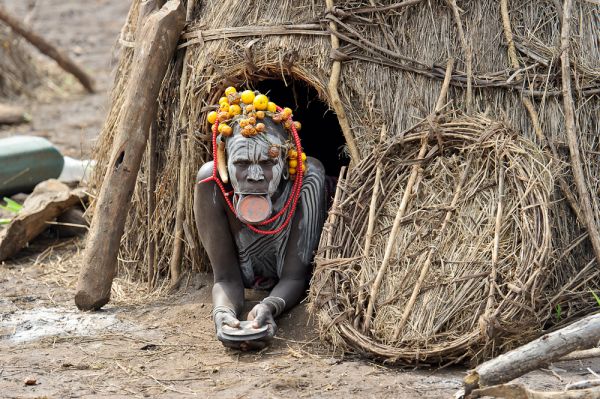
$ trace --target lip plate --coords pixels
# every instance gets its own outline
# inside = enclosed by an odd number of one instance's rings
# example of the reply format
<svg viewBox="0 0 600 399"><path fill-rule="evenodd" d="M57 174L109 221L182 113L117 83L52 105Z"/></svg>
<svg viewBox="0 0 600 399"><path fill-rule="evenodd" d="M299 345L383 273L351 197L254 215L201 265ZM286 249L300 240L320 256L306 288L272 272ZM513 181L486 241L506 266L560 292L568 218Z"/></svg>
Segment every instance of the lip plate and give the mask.
<svg viewBox="0 0 600 399"><path fill-rule="evenodd" d="M266 325L256 329L252 327L253 321L240 321L240 328L234 328L227 326L223 326L221 331L225 338L232 341L249 341L258 339L262 338L268 334L268 326Z"/></svg>
<svg viewBox="0 0 600 399"><path fill-rule="evenodd" d="M239 198L236 208L237 215L243 222L251 224L259 223L267 219L271 212L271 204L265 195L260 195L252 194L250 195L244 195Z"/></svg>

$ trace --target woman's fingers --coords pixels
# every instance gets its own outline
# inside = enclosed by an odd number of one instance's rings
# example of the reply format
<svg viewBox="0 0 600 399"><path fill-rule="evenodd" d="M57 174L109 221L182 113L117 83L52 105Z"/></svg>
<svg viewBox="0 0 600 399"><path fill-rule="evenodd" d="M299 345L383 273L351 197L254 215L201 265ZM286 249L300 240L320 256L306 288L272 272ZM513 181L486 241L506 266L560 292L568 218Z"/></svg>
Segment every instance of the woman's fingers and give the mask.
<svg viewBox="0 0 600 399"><path fill-rule="evenodd" d="M227 314L224 318L222 322L224 324L229 326L230 327L235 328L239 328L240 326L240 321L236 318L231 315Z"/></svg>

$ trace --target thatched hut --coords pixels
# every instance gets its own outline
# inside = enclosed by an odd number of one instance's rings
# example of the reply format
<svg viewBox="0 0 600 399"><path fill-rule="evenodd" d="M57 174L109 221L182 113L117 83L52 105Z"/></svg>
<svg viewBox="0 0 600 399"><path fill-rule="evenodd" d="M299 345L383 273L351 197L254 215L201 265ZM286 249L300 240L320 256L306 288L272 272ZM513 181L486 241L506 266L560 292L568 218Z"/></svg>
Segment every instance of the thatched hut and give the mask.
<svg viewBox="0 0 600 399"><path fill-rule="evenodd" d="M341 347L404 362L454 362L476 354L486 357L536 335L555 322L564 323L597 306L588 289L598 287L598 268L588 236L600 216L598 169L600 50L597 33L600 23L600 7L589 2L576 2L565 19L554 1L407 1L384 5L374 2L334 1L216 2L187 0L188 23L162 85L156 122L137 182L119 257L121 272L162 282L171 274L208 269L193 223L192 200L194 177L200 165L211 158L210 135L204 117L228 85L251 87L269 93L280 103L296 103L295 117L304 123L302 138L305 151L326 161L327 174L335 175L352 159L352 169L340 184L341 212L334 211L321 243L311 296L322 334ZM441 267L439 252L434 253L420 283L411 277L410 269L423 270L421 260L412 263L391 256L393 274L383 274L383 288L370 298L374 275L362 271L382 263L394 215L407 188L414 164L449 178L428 180L442 192L437 202L420 199L413 204L412 213L435 208L449 209L461 167L451 167L451 159L463 167L469 154L480 154L476 163L485 187L470 183L475 191L501 186L497 159L507 154L522 170L505 176L509 207L495 228L487 229L472 259L464 248L457 251L464 271ZM136 40L140 0L134 1L120 41L124 47L113 92L112 106L97 149L99 184L110 153L115 127L119 122ZM408 297L420 314L443 313L444 298L428 301L426 294L461 293L477 288L477 297L463 295L463 313L475 312L460 320L459 296L452 297L453 326L398 313ZM565 76L571 84L578 144L569 148L563 96ZM370 316L377 325L378 314L388 319L382 330L354 328L358 301L372 302ZM376 205L372 250L366 254L362 250L371 197ZM448 95L450 102L435 110L449 60L454 59ZM561 18L568 20L573 35L568 38L570 62L561 61ZM486 223L497 219L498 193L486 197L491 206L477 212ZM397 180L396 184L382 184L382 194L372 195L377 166L381 165L384 180ZM571 165L574 150L583 154L583 183ZM413 289L438 281L442 272L448 291ZM412 331L381 335L394 322L411 325ZM472 337L447 352L441 349L458 335ZM414 226L398 235L398 247L407 247ZM419 157L419 144L424 140L438 149ZM456 243L470 238L454 225L452 238ZM499 316L484 328L477 324L482 314ZM437 351L430 351L431 322L435 325ZM437 243L422 238L416 253ZM452 141L456 132L468 132L469 139ZM429 139L432 122L441 129ZM440 151L445 139L451 152ZM590 205L584 207L583 186ZM491 272L500 263L504 272ZM528 214L534 207L542 213ZM481 139L494 134L493 141ZM357 213L363 218L354 224Z"/></svg>

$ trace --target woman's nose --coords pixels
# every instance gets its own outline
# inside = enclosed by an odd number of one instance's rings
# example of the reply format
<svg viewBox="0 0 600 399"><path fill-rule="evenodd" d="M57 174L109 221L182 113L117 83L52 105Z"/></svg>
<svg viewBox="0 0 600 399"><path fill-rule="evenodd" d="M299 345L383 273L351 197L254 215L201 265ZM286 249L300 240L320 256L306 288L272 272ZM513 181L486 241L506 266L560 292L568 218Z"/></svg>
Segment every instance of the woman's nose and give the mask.
<svg viewBox="0 0 600 399"><path fill-rule="evenodd" d="M264 175L262 169L259 165L253 164L249 166L247 180L250 181L263 181L264 179Z"/></svg>

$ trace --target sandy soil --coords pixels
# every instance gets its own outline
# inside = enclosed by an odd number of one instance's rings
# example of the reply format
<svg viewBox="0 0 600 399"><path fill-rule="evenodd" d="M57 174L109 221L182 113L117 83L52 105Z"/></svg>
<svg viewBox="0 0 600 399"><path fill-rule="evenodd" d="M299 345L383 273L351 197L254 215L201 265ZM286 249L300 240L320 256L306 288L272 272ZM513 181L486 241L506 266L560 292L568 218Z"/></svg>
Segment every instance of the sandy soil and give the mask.
<svg viewBox="0 0 600 399"><path fill-rule="evenodd" d="M0 301L0 396L4 398L45 397L156 397L295 398L375 397L388 398L451 398L460 387L465 367L441 370L392 368L351 356L342 357L320 342L303 304L280 319L278 336L271 346L258 353L242 353L222 347L214 337L210 311L211 275L200 275L190 279L181 292L173 295L146 294L144 286L119 279L115 282L112 303L99 313L82 313L75 309L72 299L83 242L76 241L53 242L47 239L36 242L16 260L6 263L0 285L3 295ZM599 371L600 363L597 359L578 362L563 362L525 376L519 380L536 389L561 389L566 383L592 378L591 370ZM249 308L261 298L255 293L250 293ZM25 385L26 380L35 381L35 385Z"/></svg>
<svg viewBox="0 0 600 399"><path fill-rule="evenodd" d="M241 353L224 348L215 338L210 313L211 275L192 276L180 293L172 295L147 294L144 286L118 278L114 285L113 300L102 312L84 313L76 311L73 302L74 287L81 257L82 241L72 240L58 242L45 238L35 242L16 259L3 264L0 287L0 398L153 397L289 398L314 397L451 398L460 387L465 368L434 370L391 368L352 356L341 357L320 341L303 304L279 320L280 331L272 346L259 353ZM34 28L68 51L95 75L100 93L90 96L75 87L59 101L26 101L34 116L33 123L0 131L0 136L25 133L50 137L66 155L77 156L85 155L98 133L106 111L107 93L111 80L110 69L114 54L114 44L128 8L128 2L120 0L90 0L83 2L60 0L46 0L38 2L32 21ZM560 389L567 383L591 377L591 371L600 371L600 360L556 364L548 369L532 373L519 380L538 389ZM23 1L5 0L18 13L24 12ZM261 299L254 293L249 293L253 301Z"/></svg>

